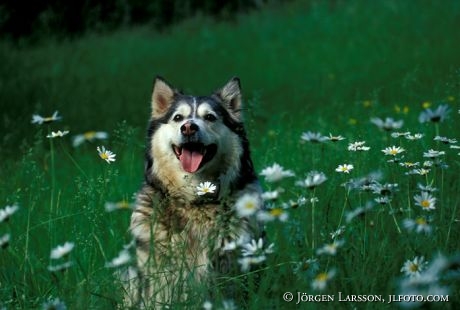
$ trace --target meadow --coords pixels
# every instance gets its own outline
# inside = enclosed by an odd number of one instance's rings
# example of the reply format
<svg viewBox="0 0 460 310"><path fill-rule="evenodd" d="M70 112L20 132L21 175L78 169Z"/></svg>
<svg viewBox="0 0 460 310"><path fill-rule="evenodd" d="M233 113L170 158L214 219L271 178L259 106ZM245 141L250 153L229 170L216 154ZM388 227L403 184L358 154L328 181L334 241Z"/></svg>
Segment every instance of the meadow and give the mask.
<svg viewBox="0 0 460 310"><path fill-rule="evenodd" d="M221 279L212 290L219 291L229 280L244 288L247 294L234 300L194 296L186 303L174 305L171 309L200 309L212 305L214 309L388 309L410 307L457 309L460 304L460 143L460 35L460 3L456 1L294 1L284 5L273 3L258 11L237 15L233 21L220 22L199 15L160 32L142 26L103 34L93 33L71 40L44 39L34 46L0 42L1 165L0 170L0 309L104 309L123 308L123 294L117 272L133 263L128 227L134 195L142 183L145 136L153 79L157 73L190 94L207 94L221 86L234 75L242 80L245 122L251 146L253 160L266 194L268 212L263 218L267 233L266 249L273 242L273 251L265 251L263 264L244 277ZM435 296L435 302L388 302L391 295ZM99 145L115 153L115 161L108 163L96 152ZM375 302L346 299L352 295L380 300ZM334 301L311 300L321 295L334 297ZM52 137L58 130L70 132L62 136ZM77 147L74 138L84 133ZM57 119L48 119L58 110Z"/></svg>

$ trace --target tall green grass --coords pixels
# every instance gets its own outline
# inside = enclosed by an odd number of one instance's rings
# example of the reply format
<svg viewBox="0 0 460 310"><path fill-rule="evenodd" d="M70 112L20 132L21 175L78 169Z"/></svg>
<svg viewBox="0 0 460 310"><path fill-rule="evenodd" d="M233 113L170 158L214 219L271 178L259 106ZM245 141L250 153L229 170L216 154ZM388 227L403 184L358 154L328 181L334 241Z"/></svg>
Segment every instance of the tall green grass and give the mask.
<svg viewBox="0 0 460 310"><path fill-rule="evenodd" d="M404 277L400 270L406 260L421 256L432 263L438 253L451 257L458 254L459 225L459 151L432 140L437 135L459 139L460 62L457 30L460 26L460 4L455 1L351 1L346 3L327 2L294 2L284 6L273 5L250 15L240 15L233 23L215 23L202 16L187 20L163 33L137 28L106 35L89 35L77 40L45 43L35 47L21 48L6 42L0 42L0 103L2 111L1 131L0 208L17 203L20 209L6 222L0 223L0 235L11 234L10 246L0 250L0 306L9 309L29 309L39 307L49 299L59 298L71 309L105 309L121 303L122 291L113 270L104 266L131 240L127 230L130 214L128 209L107 213L103 205L109 201L133 201L132 197L142 182L144 139L153 77L158 73L188 93L205 94L221 86L233 75L241 77L246 106L245 115L257 172L277 162L297 175L275 184L262 181L265 190L285 189L273 207L279 207L290 200L318 198L313 211L312 204L287 209L289 220L267 223L268 241L275 243L275 253L269 255L263 273L256 275L260 284L248 287L248 297L238 301L241 308L391 308L395 306L381 303L286 303L282 298L284 291L318 294L377 294L385 296L398 293L398 284ZM374 204L373 209L349 223L344 220L347 213L363 206L377 196L368 192L350 191L340 185L374 171L382 172L382 183L397 183L399 189L392 197L391 205ZM427 176L405 175L406 169L388 160L380 150L393 145L405 147L404 160L424 163L423 153L432 148L447 153L442 157L448 168L432 167ZM399 131L423 132L424 138L416 141L394 138L370 123L370 117L404 119L404 125ZM68 258L74 265L62 274L48 271L51 249L67 241L75 242L75 247ZM417 183L431 184L437 188L435 210L423 213L412 198L418 194ZM448 104L451 110L448 118L437 125L417 121L424 104L436 108L440 103ZM109 131L110 139L73 148L69 136L90 130ZM296 186L295 182L312 170L323 171L329 179L313 192ZM409 233L403 226L403 219L429 215L432 232L428 235ZM338 238L345 240L335 256L317 255L316 250L333 241L328 234L345 224L344 233ZM317 144L301 141L300 136L305 130L344 136L347 140ZM459 285L452 276L442 284L449 287L449 303L431 303L430 307L454 309L459 303ZM318 273L335 269L336 274L323 293L313 290L311 285ZM40 126L30 124L32 114L51 115L57 109L63 117L62 121ZM117 154L117 161L109 165L99 158L95 148L102 143ZM355 141L365 141L371 148L367 153L348 152L347 145ZM297 263L312 258L317 258L318 268L295 272ZM51 140L45 135L58 129L71 131L68 136ZM349 175L336 172L335 168L344 163L355 165ZM189 308L200 308L203 299L189 300ZM217 308L223 300L210 300Z"/></svg>

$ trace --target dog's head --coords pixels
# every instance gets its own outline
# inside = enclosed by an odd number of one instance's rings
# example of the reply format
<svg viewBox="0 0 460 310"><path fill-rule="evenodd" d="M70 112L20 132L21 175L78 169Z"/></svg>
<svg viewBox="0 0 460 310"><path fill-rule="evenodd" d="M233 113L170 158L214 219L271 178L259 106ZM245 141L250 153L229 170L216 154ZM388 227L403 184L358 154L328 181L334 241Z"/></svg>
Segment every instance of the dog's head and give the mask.
<svg viewBox="0 0 460 310"><path fill-rule="evenodd" d="M199 180L216 180L230 182L235 182L241 177L246 177L250 175L255 178L251 161L249 157L249 148L243 125L241 112L242 104L239 78L232 78L225 86L208 96L194 96L186 95L175 89L163 79L158 77L154 83L152 98L152 117L149 130L149 143L147 169L146 173L150 175L166 174L175 175L179 177L191 176Z"/></svg>

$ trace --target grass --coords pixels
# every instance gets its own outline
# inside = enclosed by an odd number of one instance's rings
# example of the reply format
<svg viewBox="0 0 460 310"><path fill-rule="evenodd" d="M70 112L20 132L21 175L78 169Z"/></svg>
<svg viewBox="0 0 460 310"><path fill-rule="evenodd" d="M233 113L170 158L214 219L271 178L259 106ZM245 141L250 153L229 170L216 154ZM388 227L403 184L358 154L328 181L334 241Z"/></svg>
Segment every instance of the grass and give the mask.
<svg viewBox="0 0 460 310"><path fill-rule="evenodd" d="M8 42L0 42L0 102L2 113L1 132L0 209L16 203L20 208L8 221L0 222L0 236L11 234L10 246L0 250L0 306L9 309L28 309L40 307L49 299L59 298L71 309L97 309L112 308L121 301L122 294L113 270L104 266L130 241L128 229L130 213L126 208L108 213L103 208L107 201L131 201L142 180L144 132L149 114L149 100L154 74L160 74L187 92L205 94L221 86L233 75L241 77L246 106L245 117L257 172L276 162L297 175L274 184L261 180L265 190L285 189L273 207L305 196L306 205L287 209L289 220L267 222L268 237L275 245L275 253L269 255L258 285L249 287L248 298L238 302L241 308L393 308L396 304L343 302L293 304L282 301L283 292L333 295L360 294L397 295L404 276L400 270L406 261L422 255L431 264L439 253L450 259L458 254L460 185L458 179L459 151L432 139L437 135L459 139L460 61L456 30L459 26L460 4L455 1L391 1L365 1L274 4L259 12L238 16L233 23L217 23L199 16L161 33L140 27L103 35L90 34L78 40L59 42L50 40L33 47L16 47ZM445 151L441 161L449 167L433 166L426 176L404 174L410 170L389 162L381 150L393 145L405 148L403 161L424 163L423 153L431 149ZM398 184L398 191L391 194L391 204L381 205L373 201L378 195L357 190L348 190L341 184L374 172L381 171L381 183ZM108 131L110 138L102 143L117 154L117 161L109 165L98 157L95 142L73 148L69 137L90 130ZM370 122L371 117L391 117L405 121L401 130L424 134L423 138L415 141L393 137ZM440 286L449 288L449 303L429 303L429 307L455 309L459 302L458 273L443 277ZM440 104L446 104L452 109L447 119L438 123L419 123L418 118L424 107L436 108ZM420 193L417 183L435 186L436 210L423 211L413 198ZM328 179L313 191L294 185L311 170L323 171ZM346 140L333 143L301 142L300 135L307 131L345 136ZM430 234L409 233L402 222L426 215L432 230ZM316 250L333 241L329 234L344 225L344 231L336 240L345 240L334 255L318 255ZM56 262L50 259L50 250L67 241L75 242L75 247L68 257ZM30 124L32 114L51 115L57 109L63 117L62 121L40 126ZM319 272L336 271L323 292L312 290L312 283ZM348 223L345 219L348 213L369 203L373 203L373 209ZM364 140L371 149L366 152L347 151L348 143ZM74 265L65 272L51 273L47 266L72 261ZM63 138L47 139L46 134L59 129L72 132ZM346 163L355 166L348 174L335 172L337 165ZM313 258L318 262L296 273L298 263ZM203 300L196 298L188 303L189 308L199 308ZM212 300L216 307L222 304L222 300Z"/></svg>

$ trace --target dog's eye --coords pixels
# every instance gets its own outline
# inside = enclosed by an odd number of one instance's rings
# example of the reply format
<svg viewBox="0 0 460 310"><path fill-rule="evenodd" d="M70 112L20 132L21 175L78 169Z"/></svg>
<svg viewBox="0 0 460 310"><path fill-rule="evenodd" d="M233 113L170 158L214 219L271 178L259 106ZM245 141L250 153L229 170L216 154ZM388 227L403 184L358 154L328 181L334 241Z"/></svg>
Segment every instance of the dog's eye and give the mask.
<svg viewBox="0 0 460 310"><path fill-rule="evenodd" d="M179 122L183 120L185 118L180 114L176 114L173 119L174 121Z"/></svg>
<svg viewBox="0 0 460 310"><path fill-rule="evenodd" d="M212 122L216 121L217 119L215 115L208 113L210 114L206 114L204 117L205 120Z"/></svg>

